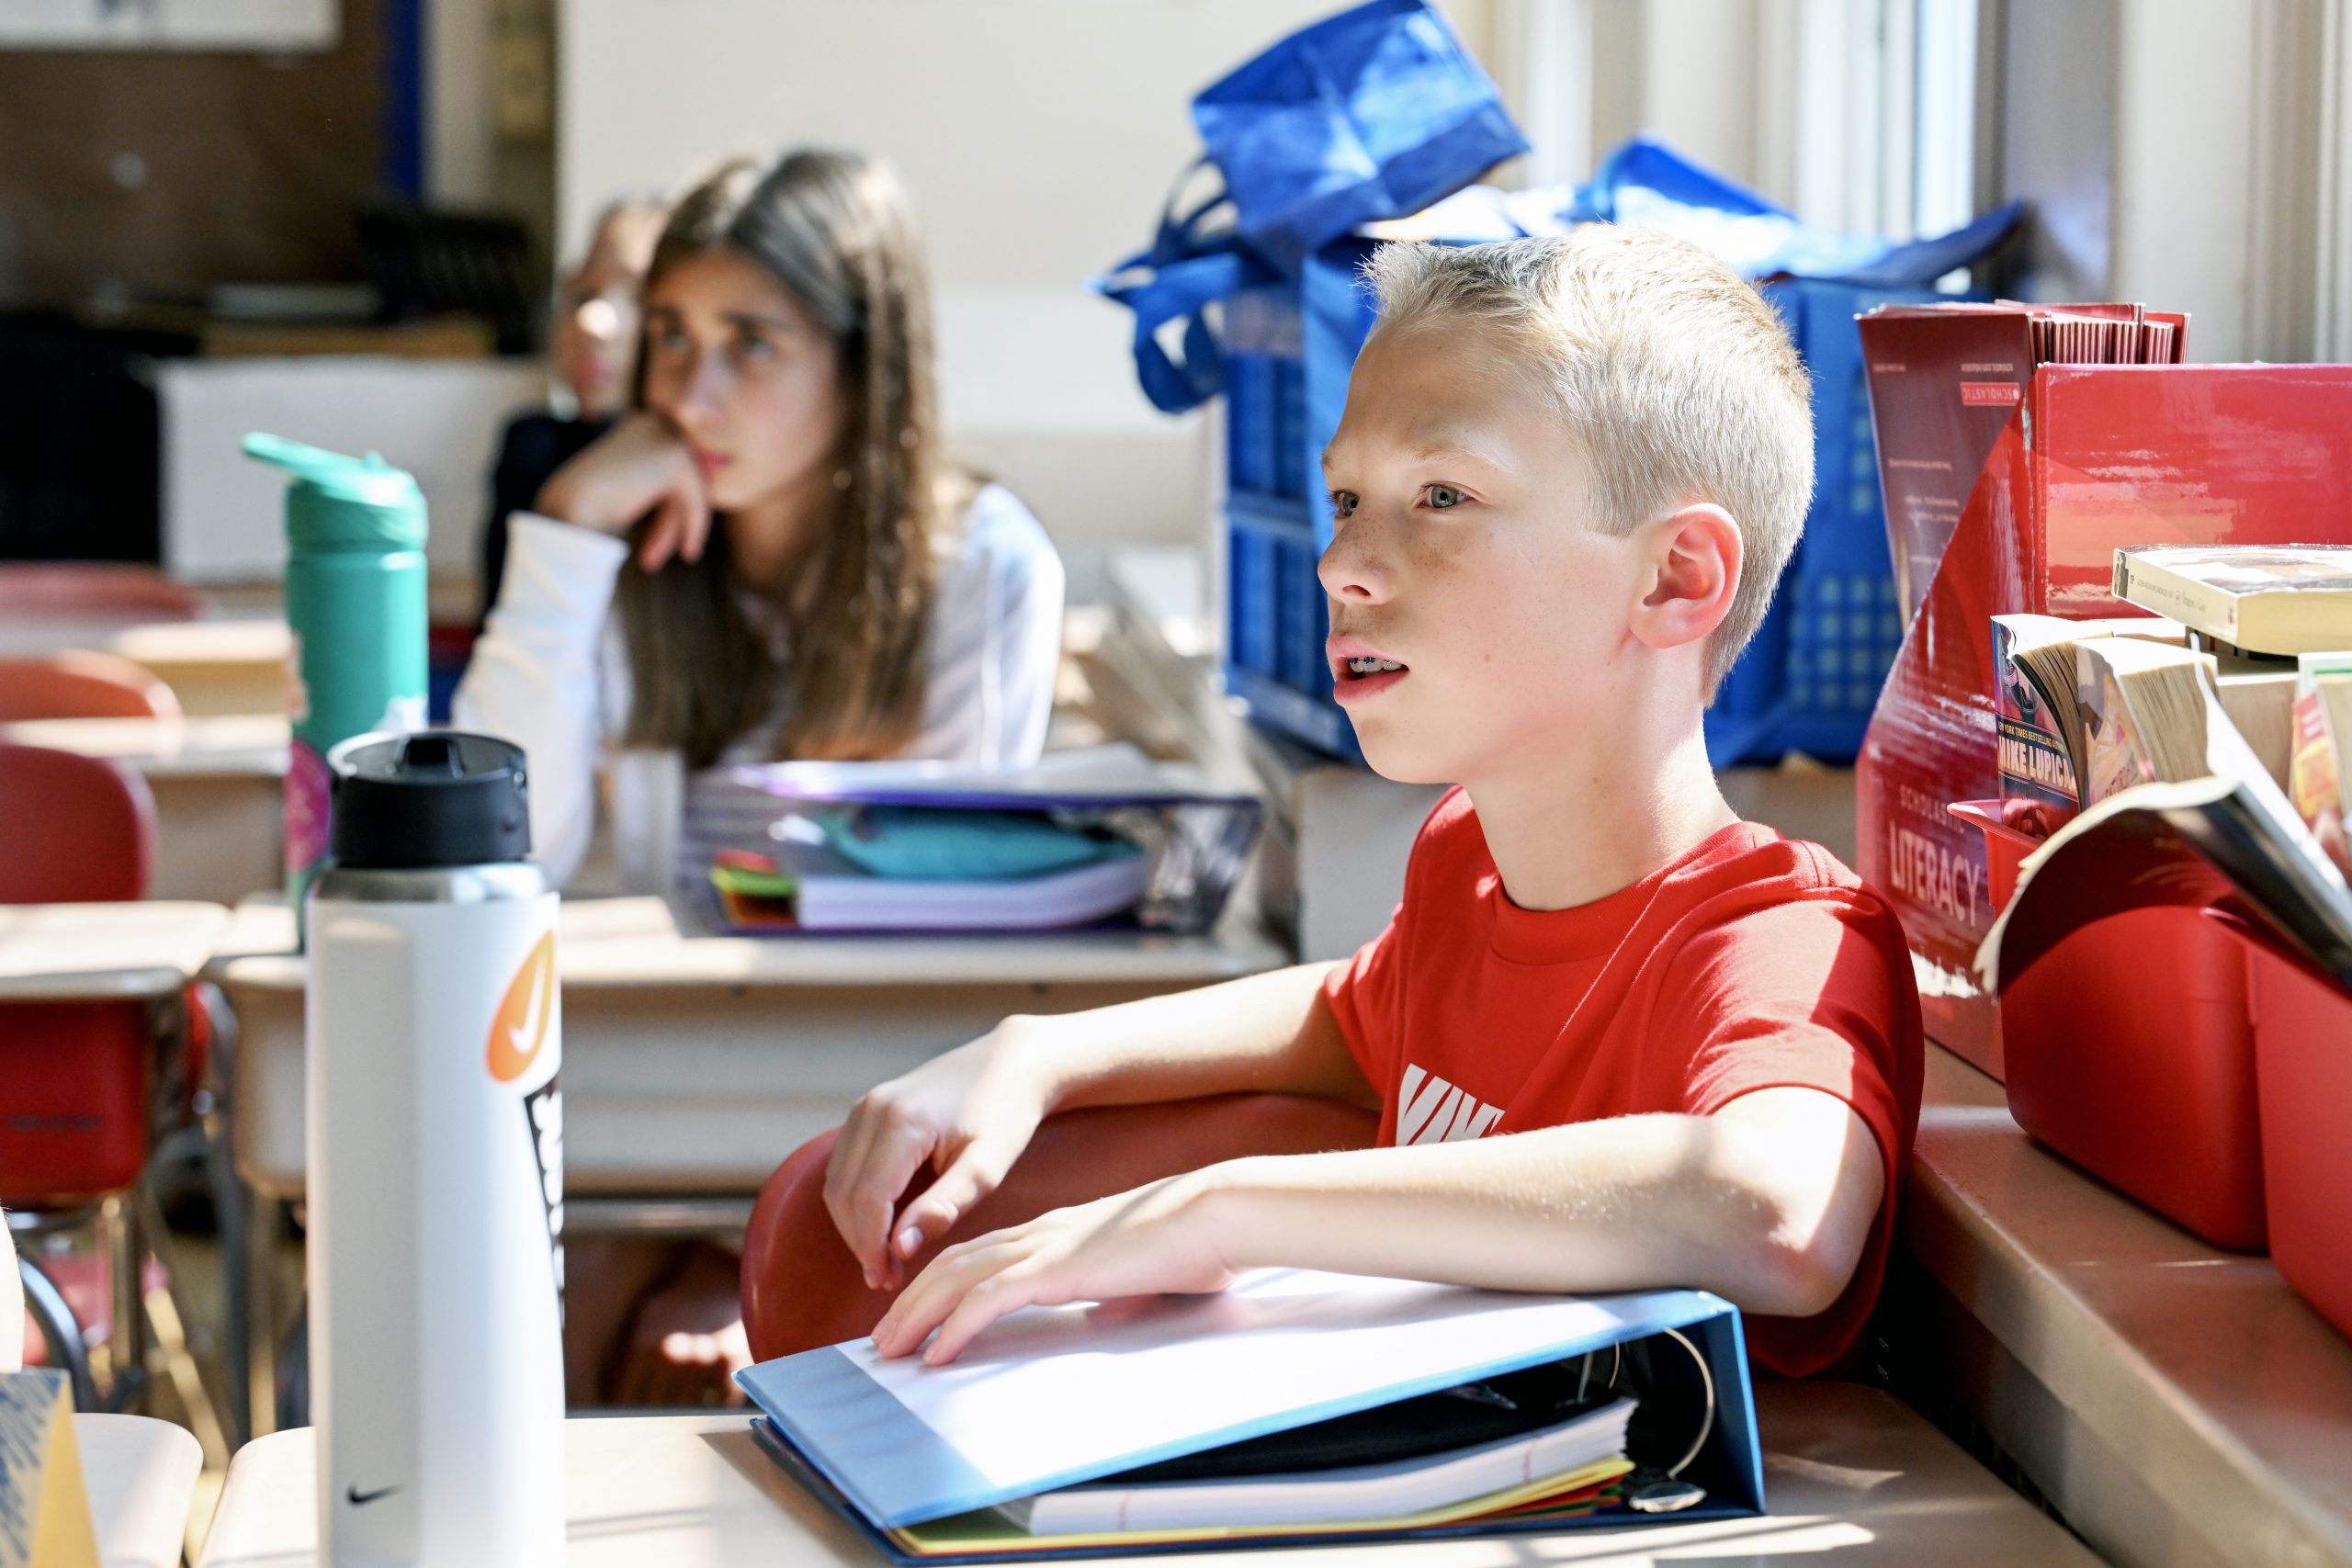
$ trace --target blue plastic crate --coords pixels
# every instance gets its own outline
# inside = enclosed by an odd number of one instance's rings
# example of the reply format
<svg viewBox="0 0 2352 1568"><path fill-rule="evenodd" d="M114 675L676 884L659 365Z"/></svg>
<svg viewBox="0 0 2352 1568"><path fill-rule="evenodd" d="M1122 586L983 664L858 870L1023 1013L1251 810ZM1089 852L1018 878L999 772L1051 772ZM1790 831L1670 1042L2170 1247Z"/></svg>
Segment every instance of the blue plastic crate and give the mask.
<svg viewBox="0 0 2352 1568"><path fill-rule="evenodd" d="M1227 403L1227 484L1234 493L1297 498L1307 493L1299 462L1304 410L1304 381L1297 293L1294 287L1276 285L1245 289L1225 302L1223 351Z"/></svg>
<svg viewBox="0 0 2352 1568"><path fill-rule="evenodd" d="M1710 759L1716 766L1770 761L1793 751L1839 762L1854 758L1905 630L1892 574L1875 446L1856 316L1882 304L1923 302L1947 297L1922 290L1893 291L1807 280L1770 283L1762 291L1784 317L1813 378L1815 434L1815 490L1803 540L1784 573L1767 620L1719 691L1705 725Z"/></svg>
<svg viewBox="0 0 2352 1568"><path fill-rule="evenodd" d="M1328 521L1318 528L1316 505L1302 499L1234 491L1227 499L1227 689L1245 701L1254 721L1340 757L1361 761L1351 725L1335 701L1323 644L1328 634L1328 604L1315 571L1329 532Z"/></svg>

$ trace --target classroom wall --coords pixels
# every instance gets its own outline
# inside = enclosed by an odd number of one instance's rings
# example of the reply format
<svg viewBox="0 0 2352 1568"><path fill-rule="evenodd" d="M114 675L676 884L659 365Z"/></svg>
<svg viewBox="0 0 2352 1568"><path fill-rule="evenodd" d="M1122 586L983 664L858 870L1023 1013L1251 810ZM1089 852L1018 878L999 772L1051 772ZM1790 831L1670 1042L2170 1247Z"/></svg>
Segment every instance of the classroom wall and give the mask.
<svg viewBox="0 0 2352 1568"><path fill-rule="evenodd" d="M1186 542L1199 536L1214 492L1202 419L1161 417L1135 390L1124 314L1084 291L1083 279L1147 241L1170 181L1198 150L1185 107L1193 91L1284 32L1339 7L1336 0L668 0L661 6L564 0L558 24L557 211L565 252L575 250L598 208L618 192L670 186L724 154L809 141L864 148L891 158L912 190L926 227L938 294L943 401L952 445L1023 491L1066 549L1118 543ZM1446 7L1474 51L1489 46L1494 4L1460 0Z"/></svg>
<svg viewBox="0 0 2352 1568"><path fill-rule="evenodd" d="M381 163L381 0L343 0L330 48L265 55L243 49L0 49L0 309L119 305L135 299L196 300L220 283L345 280L359 276L352 209L374 192Z"/></svg>
<svg viewBox="0 0 2352 1568"><path fill-rule="evenodd" d="M2204 362L2308 360L2321 355L2317 215L2330 196L2319 141L2330 63L2322 47L2331 0L2251 0L2223 6L2202 0L2074 0L2063 6L2011 1L2002 16L1999 196L2023 197L2035 207L2017 291L2032 299L2119 297L2190 312L2189 357Z"/></svg>

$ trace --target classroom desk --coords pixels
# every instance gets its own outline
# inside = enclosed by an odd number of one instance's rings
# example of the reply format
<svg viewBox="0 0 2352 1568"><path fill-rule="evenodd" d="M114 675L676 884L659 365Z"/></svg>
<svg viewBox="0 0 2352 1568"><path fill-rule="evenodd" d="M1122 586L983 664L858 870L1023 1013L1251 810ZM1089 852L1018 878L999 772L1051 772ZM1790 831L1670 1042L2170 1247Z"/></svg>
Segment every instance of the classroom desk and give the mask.
<svg viewBox="0 0 2352 1568"><path fill-rule="evenodd" d="M100 1001L153 999L175 996L200 971L230 922L229 910L212 903L145 901L88 904L0 905L0 1001Z"/></svg>
<svg viewBox="0 0 2352 1568"><path fill-rule="evenodd" d="M152 897L165 899L202 899L224 904L283 884L283 780L288 765L289 728L284 716L246 715L172 719L59 719L0 724L0 739L118 761L144 777L155 800L157 817L157 852Z"/></svg>
<svg viewBox="0 0 2352 1568"><path fill-rule="evenodd" d="M1366 1561L1408 1568L1488 1568L1572 1562L1585 1568L1645 1568L1659 1561L1731 1565L1817 1554L1845 1568L2089 1567L2097 1559L1889 1395L1856 1385L1771 1383L1757 1388L1771 1515L1758 1519L1386 1546L1190 1555L1153 1560L1310 1568ZM871 1565L884 1561L865 1540L803 1494L763 1457L741 1415L573 1420L566 1424L570 1566L664 1564L666 1568L812 1568L819 1564ZM318 1562L312 1506L314 1445L309 1428L257 1439L236 1458L198 1568L307 1568Z"/></svg>
<svg viewBox="0 0 2352 1568"><path fill-rule="evenodd" d="M2352 1348L2289 1291L2267 1258L2218 1252L2033 1144L2010 1118L2000 1086L1957 1057L1930 1045L1927 1095L1903 1224L1910 1263L1895 1276L1920 1352L1923 1397L1957 1403L2102 1555L2134 1568L2178 1564L2352 1564Z"/></svg>
<svg viewBox="0 0 2352 1568"><path fill-rule="evenodd" d="M132 626L106 640L105 649L143 666L171 688L187 716L282 715L287 707L294 642L288 626L281 618L165 622Z"/></svg>
<svg viewBox="0 0 2352 1568"><path fill-rule="evenodd" d="M1204 938L1109 932L998 937L744 938L694 935L659 897L565 901L558 951L564 990L565 1164L567 1194L754 1193L787 1152L839 1122L864 1090L983 1032L1011 1011L1068 1011L1238 977L1286 964L1284 953L1238 919ZM303 1183L303 959L292 953L292 914L280 900L255 897L243 903L208 974L224 988L241 1022L234 1096L238 1169L250 1185L273 1197L299 1197Z"/></svg>
<svg viewBox="0 0 2352 1568"><path fill-rule="evenodd" d="M1121 931L1001 937L741 938L691 934L662 898L567 899L558 950L563 989L564 1157L568 1230L741 1228L758 1189L793 1147L839 1122L864 1090L982 1032L1008 1014L1085 1009L1259 973L1289 961L1237 908L1216 934L1193 939ZM227 994L239 1023L228 1116L236 1172L253 1198L245 1272L253 1312L234 1335L257 1417L271 1410L267 1372L278 1315L272 1254L278 1201L302 1196L305 1167L304 959L293 953L292 913L279 897L246 899L206 972Z"/></svg>
<svg viewBox="0 0 2352 1568"><path fill-rule="evenodd" d="M212 903L140 901L88 904L0 905L0 1002L148 1002L175 1009L180 995L203 966L230 921L229 910ZM139 1276L130 1260L144 1258L138 1208L117 1195L99 1204L98 1233L110 1258L113 1298L109 1317L117 1329L107 1354L140 1365L145 1358L144 1316L133 1283Z"/></svg>
<svg viewBox="0 0 2352 1568"><path fill-rule="evenodd" d="M107 1568L175 1568L181 1560L201 1462L200 1445L187 1430L164 1421L131 1415L79 1414L74 1416L74 1430L97 1540L100 1562Z"/></svg>

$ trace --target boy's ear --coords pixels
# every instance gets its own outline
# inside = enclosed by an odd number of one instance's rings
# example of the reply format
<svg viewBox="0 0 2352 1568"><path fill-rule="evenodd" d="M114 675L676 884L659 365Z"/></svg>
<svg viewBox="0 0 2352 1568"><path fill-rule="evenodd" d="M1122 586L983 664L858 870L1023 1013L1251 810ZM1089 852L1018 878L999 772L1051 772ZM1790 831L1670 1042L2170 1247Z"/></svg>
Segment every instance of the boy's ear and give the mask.
<svg viewBox="0 0 2352 1568"><path fill-rule="evenodd" d="M1643 596L1634 608L1631 630L1649 647L1666 649L1705 639L1723 623L1731 611L1744 565L1744 546L1737 522L1720 505L1703 502L1689 504L1642 530Z"/></svg>

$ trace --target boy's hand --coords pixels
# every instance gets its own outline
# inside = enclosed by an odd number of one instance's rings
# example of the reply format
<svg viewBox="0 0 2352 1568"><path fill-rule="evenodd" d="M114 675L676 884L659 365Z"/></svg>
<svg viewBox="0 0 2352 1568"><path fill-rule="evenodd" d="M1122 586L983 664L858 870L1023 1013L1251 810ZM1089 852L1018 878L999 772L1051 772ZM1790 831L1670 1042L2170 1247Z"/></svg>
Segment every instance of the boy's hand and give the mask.
<svg viewBox="0 0 2352 1568"><path fill-rule="evenodd" d="M650 572L674 556L691 561L700 558L711 527L711 513L704 479L685 442L663 422L648 412L629 414L560 469L542 486L535 509L544 515L613 536L624 536L642 519L652 516L639 547L639 565Z"/></svg>
<svg viewBox="0 0 2352 1568"><path fill-rule="evenodd" d="M993 1032L871 1090L857 1102L843 1126L828 1165L823 1194L828 1212L860 1266L868 1289L893 1290L903 1280L904 1262L999 1186L1049 1109L1050 1089L1020 1048L1022 1021L1009 1021ZM932 1186L899 1213L897 1206L910 1181L927 1161L939 1175Z"/></svg>
<svg viewBox="0 0 2352 1568"><path fill-rule="evenodd" d="M952 1361L988 1324L1023 1306L1165 1293L1204 1293L1225 1290L1236 1274L1211 1239L1201 1199L1215 1183L1209 1172L1192 1172L1091 1203L1054 1211L1024 1224L978 1237L944 1251L903 1292L875 1329L873 1342L885 1358L910 1355L937 1328L923 1359L933 1366Z"/></svg>

